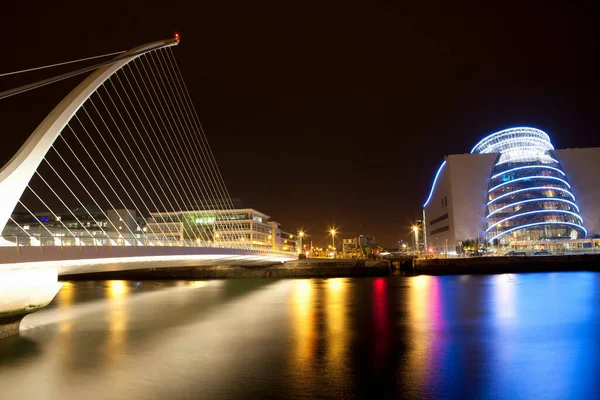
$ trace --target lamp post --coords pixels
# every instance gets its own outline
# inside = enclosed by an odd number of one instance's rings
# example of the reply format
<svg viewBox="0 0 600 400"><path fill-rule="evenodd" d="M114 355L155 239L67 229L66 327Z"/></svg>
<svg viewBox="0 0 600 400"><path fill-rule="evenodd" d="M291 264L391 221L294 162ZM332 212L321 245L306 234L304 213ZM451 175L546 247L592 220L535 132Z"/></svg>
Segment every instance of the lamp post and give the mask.
<svg viewBox="0 0 600 400"><path fill-rule="evenodd" d="M414 225L412 229L413 229L415 242L415 251L418 255L419 250L418 239L418 226L416 225Z"/></svg>
<svg viewBox="0 0 600 400"><path fill-rule="evenodd" d="M302 241L303 239L304 233L301 229L298 234L298 244L297 249L298 247L298 253L302 253L303 251Z"/></svg>
<svg viewBox="0 0 600 400"><path fill-rule="evenodd" d="M335 238L336 230L335 228L331 228L329 232L331 234L332 238L332 246L335 253Z"/></svg>

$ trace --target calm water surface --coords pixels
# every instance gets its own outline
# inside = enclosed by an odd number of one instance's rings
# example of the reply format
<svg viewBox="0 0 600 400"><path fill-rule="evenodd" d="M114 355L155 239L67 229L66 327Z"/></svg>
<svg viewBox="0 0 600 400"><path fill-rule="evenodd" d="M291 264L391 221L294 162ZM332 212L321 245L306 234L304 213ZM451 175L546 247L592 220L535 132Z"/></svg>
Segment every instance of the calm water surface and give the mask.
<svg viewBox="0 0 600 400"><path fill-rule="evenodd" d="M600 273L552 273L518 275L333 279L191 281L98 281L66 283L48 309L24 318L21 336L0 342L0 399L235 399L400 398L591 399L600 397Z"/></svg>

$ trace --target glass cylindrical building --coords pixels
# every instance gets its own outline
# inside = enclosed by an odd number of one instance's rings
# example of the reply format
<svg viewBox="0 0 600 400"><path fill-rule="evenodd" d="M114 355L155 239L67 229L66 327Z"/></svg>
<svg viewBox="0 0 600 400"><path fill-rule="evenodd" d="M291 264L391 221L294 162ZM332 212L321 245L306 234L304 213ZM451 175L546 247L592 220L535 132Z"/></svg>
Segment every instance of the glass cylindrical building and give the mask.
<svg viewBox="0 0 600 400"><path fill-rule="evenodd" d="M498 153L498 157L492 171L488 187L486 215L486 239L488 243L505 244L515 241L553 239L573 239L586 237L586 233L576 202L566 175L552 153L554 149L547 134L540 130L532 128L512 128L489 135L478 143L470 152L475 154L490 153Z"/></svg>

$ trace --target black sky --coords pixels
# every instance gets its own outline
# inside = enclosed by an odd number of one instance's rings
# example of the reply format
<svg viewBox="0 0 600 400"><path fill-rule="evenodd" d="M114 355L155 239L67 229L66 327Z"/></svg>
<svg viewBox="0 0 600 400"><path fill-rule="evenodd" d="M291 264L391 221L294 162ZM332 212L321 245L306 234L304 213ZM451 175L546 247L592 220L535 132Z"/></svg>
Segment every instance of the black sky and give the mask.
<svg viewBox="0 0 600 400"><path fill-rule="evenodd" d="M340 2L196 2L165 1L77 2L16 2L2 6L0 73L121 50L181 32L182 40L175 53L231 195L280 221L286 230L304 228L323 244L327 225L336 224L346 238L359 233L372 234L387 246L407 237L409 226L418 215L438 165L446 154L465 153L484 135L511 126L535 126L549 133L556 148L600 146L598 134L597 17L593 2L540 1L536 2ZM40 121L82 78L74 79L0 102L0 164L7 161ZM0 91L41 77L34 74L16 78L0 78Z"/></svg>

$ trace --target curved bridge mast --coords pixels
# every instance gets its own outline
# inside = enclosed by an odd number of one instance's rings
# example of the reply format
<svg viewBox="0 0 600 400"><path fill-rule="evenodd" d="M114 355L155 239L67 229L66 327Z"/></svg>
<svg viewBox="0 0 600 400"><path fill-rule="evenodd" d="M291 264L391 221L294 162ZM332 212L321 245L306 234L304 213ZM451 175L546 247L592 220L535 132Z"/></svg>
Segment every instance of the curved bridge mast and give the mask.
<svg viewBox="0 0 600 400"><path fill-rule="evenodd" d="M48 115L34 131L18 151L6 165L0 169L0 191L2 198L0 205L0 233L3 231L16 205L36 170L58 136L73 116L92 94L111 76L130 62L148 52L162 48L177 45L180 41L176 38L148 43L137 47L123 54L116 57L114 62L98 69L89 76L69 93ZM0 239L0 245L5 241ZM13 245L13 243L4 243Z"/></svg>

